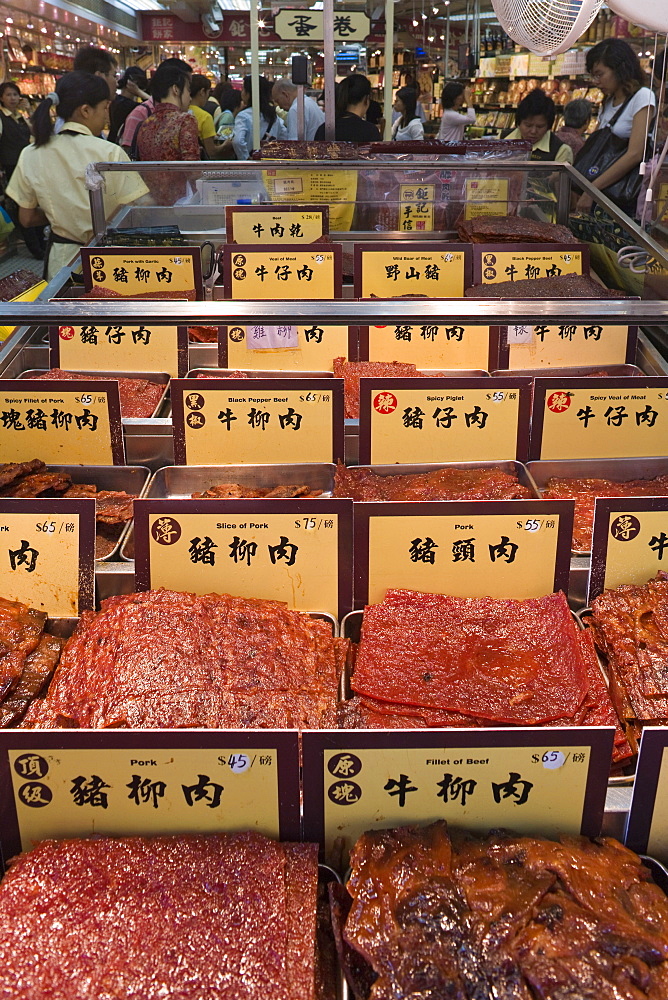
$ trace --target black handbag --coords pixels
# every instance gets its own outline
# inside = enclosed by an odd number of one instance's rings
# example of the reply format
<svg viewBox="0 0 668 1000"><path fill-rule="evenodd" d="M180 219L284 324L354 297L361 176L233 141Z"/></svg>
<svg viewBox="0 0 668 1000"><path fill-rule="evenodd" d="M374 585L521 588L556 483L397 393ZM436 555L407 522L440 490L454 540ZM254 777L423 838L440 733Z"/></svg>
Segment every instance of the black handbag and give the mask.
<svg viewBox="0 0 668 1000"><path fill-rule="evenodd" d="M615 135L612 129L631 99L630 96L620 107L607 125L595 131L588 139L575 158L574 166L588 181L593 182L619 159L628 150L628 140ZM638 165L623 177L602 191L626 214L634 218L642 182Z"/></svg>

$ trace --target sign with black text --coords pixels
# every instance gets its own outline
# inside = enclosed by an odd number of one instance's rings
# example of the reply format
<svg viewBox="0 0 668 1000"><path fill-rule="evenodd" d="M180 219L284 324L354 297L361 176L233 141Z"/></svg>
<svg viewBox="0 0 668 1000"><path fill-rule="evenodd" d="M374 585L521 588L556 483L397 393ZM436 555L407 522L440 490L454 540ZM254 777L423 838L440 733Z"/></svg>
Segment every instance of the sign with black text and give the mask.
<svg viewBox="0 0 668 1000"><path fill-rule="evenodd" d="M465 288L471 284L471 247L461 243L380 243L374 244L356 244L354 248L355 258L354 266L355 296L362 298L376 297L386 299L416 296L432 298L462 298Z"/></svg>
<svg viewBox="0 0 668 1000"><path fill-rule="evenodd" d="M499 329L476 325L465 326L456 322L445 326L428 323L413 325L398 322L380 326L360 327L359 346L359 361L384 361L390 358L395 361L413 363L419 369L460 369L490 371L500 367L498 345Z"/></svg>
<svg viewBox="0 0 668 1000"><path fill-rule="evenodd" d="M225 294L226 298L237 300L264 300L269 299L294 301L339 298L342 293L342 249L341 245L319 244L305 247L293 244L273 247L259 247L251 245L224 245L223 250L223 266Z"/></svg>
<svg viewBox="0 0 668 1000"><path fill-rule="evenodd" d="M80 326L60 326L50 327L50 367L72 371L135 372L164 372L173 377L184 377L188 370L188 333L186 327L165 326L153 325L150 321L129 325L109 325L105 323L90 323Z"/></svg>
<svg viewBox="0 0 668 1000"><path fill-rule="evenodd" d="M200 247L81 247L81 256L86 292L112 293L112 297L173 298L194 300L203 298L203 290Z"/></svg>
<svg viewBox="0 0 668 1000"><path fill-rule="evenodd" d="M271 370L281 369L299 371L333 371L333 359L339 357L356 360L357 346L357 327L327 326L315 322L308 325L291 326L239 325L223 327L218 344L218 361L221 368L248 370L266 369Z"/></svg>
<svg viewBox="0 0 668 1000"><path fill-rule="evenodd" d="M623 325L605 325L595 322L589 325L565 324L552 325L542 324L529 324L504 327L500 329L499 368L515 370L548 367L586 367L634 364L636 359L637 328Z"/></svg>
<svg viewBox="0 0 668 1000"><path fill-rule="evenodd" d="M293 246L297 243L310 244L329 234L329 210L327 206L265 205L226 206L226 231L227 243L253 245L273 245L287 243Z"/></svg>
<svg viewBox="0 0 668 1000"><path fill-rule="evenodd" d="M474 284L493 284L510 281L519 281L558 277L571 274L589 275L589 248L581 243L563 244L515 243L490 244L473 244Z"/></svg>
<svg viewBox="0 0 668 1000"><path fill-rule="evenodd" d="M644 585L661 570L668 570L668 497L596 498L595 506L591 567L588 591L588 604L605 590L613 589L623 584Z"/></svg>
<svg viewBox="0 0 668 1000"><path fill-rule="evenodd" d="M643 729L633 789L633 793L624 842L631 850L654 857L666 864L668 860L668 728L647 726Z"/></svg>

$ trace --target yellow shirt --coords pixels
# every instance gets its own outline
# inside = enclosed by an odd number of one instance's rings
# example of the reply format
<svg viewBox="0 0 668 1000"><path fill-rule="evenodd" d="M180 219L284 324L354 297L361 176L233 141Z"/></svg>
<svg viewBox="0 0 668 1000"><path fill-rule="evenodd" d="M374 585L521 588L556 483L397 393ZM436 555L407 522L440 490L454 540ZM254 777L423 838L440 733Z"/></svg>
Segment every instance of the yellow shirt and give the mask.
<svg viewBox="0 0 668 1000"><path fill-rule="evenodd" d="M212 116L203 109L196 105L191 104L189 108L190 113L193 114L197 121L198 131L198 137L202 142L206 139L217 135Z"/></svg>
<svg viewBox="0 0 668 1000"><path fill-rule="evenodd" d="M562 144L558 150L555 158L555 162L562 162L573 163L573 152L570 146L566 143L562 142ZM550 149L550 131L548 130L540 140L532 146L532 151L537 150L542 152L549 153ZM521 140L522 136L518 127L505 138L508 140Z"/></svg>
<svg viewBox="0 0 668 1000"><path fill-rule="evenodd" d="M74 136L61 133L51 138L46 145L38 147L31 145L22 151L5 193L24 209L42 208L55 234L75 241L81 246L89 242L93 234L89 196L85 183L85 172L88 165L97 162L131 162L121 147L94 136L86 126L67 121L63 130L78 133ZM123 205L129 204L149 192L138 172L105 173L105 214L108 219Z"/></svg>

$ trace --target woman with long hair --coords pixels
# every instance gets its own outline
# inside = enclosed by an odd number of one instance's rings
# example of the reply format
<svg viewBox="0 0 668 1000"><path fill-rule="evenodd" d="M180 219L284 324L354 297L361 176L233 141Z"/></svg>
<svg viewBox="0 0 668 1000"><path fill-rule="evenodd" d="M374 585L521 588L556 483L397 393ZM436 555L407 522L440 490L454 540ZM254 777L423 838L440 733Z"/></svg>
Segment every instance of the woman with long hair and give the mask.
<svg viewBox="0 0 668 1000"><path fill-rule="evenodd" d="M368 78L360 74L351 74L337 84L335 106L335 140L363 143L381 141L382 137L376 125L366 121L365 116L371 100L371 86ZM316 140L325 139L325 124L323 123L318 129L315 135Z"/></svg>
<svg viewBox="0 0 668 1000"><path fill-rule="evenodd" d="M245 160L249 159L253 144L252 80L251 75L244 76L241 102L242 110L236 115L231 143L238 160ZM260 131L260 142L271 138L280 140L287 138L287 130L281 118L277 115L276 108L271 99L272 84L263 76L259 76Z"/></svg>
<svg viewBox="0 0 668 1000"><path fill-rule="evenodd" d="M66 73L58 82L55 92L48 95L35 112L32 119L34 142L22 151L5 193L19 205L19 222L23 227L51 225L45 259L45 277L50 278L73 258L78 248L88 243L93 235L89 198L84 175L89 164L102 161L129 162L127 155L120 147L98 137L106 124L110 99L108 83L104 78L80 71ZM147 187L137 173L122 172L106 174L105 197L106 218L113 216L120 206L133 202L147 194ZM51 110L56 107L65 124L58 135L54 134Z"/></svg>
<svg viewBox="0 0 668 1000"><path fill-rule="evenodd" d="M647 135L654 117L656 105L655 95L647 84L647 79L637 55L628 43L620 39L606 39L589 50L586 56L586 67L593 83L603 91L605 99L598 116L598 130L609 126L614 136L627 142L626 149L609 167L598 174L592 181L593 186L603 191L638 169L645 156ZM583 193L577 201L577 210L588 211L592 208L592 197ZM587 143L577 156L583 163L587 153Z"/></svg>
<svg viewBox="0 0 668 1000"><path fill-rule="evenodd" d="M146 73L138 66L131 66L126 69L118 83L120 93L112 100L109 110L109 121L110 125L107 138L111 142L118 143L126 118L136 108L138 100L148 100L149 95L146 91L148 84Z"/></svg>
<svg viewBox="0 0 668 1000"><path fill-rule="evenodd" d="M449 141L460 142L463 138L465 130L468 125L475 124L476 119L470 89L460 82L450 81L444 85L441 95L441 103L443 111L438 137L439 141ZM462 113L461 109L466 102L468 111Z"/></svg>
<svg viewBox="0 0 668 1000"><path fill-rule="evenodd" d="M399 141L419 141L424 139L424 126L417 112L417 91L411 87L402 87L396 92L394 106L394 110L400 114L392 126L392 139Z"/></svg>

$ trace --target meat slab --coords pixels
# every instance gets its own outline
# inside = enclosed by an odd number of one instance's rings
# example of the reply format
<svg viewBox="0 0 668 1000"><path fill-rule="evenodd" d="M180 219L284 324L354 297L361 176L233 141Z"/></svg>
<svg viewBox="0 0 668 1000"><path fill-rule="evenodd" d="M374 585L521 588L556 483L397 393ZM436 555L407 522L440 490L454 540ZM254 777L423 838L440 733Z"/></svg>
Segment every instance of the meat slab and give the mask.
<svg viewBox="0 0 668 1000"><path fill-rule="evenodd" d="M356 501L401 501L519 499L531 497L530 491L519 483L516 477L497 468L475 469L455 466L423 473L397 475L391 474L381 475L363 467L347 467L339 463L335 475L335 497L349 497Z"/></svg>
<svg viewBox="0 0 668 1000"><path fill-rule="evenodd" d="M361 378L409 378L426 377L413 364L393 361L389 362L351 362L342 357L333 359L333 373L335 378L344 378L344 414L346 419L359 419L359 395Z"/></svg>
<svg viewBox="0 0 668 1000"><path fill-rule="evenodd" d="M461 241L476 243L504 243L523 242L571 244L579 242L567 227L560 225L514 216L483 216L479 218L459 222L457 228Z"/></svg>
<svg viewBox="0 0 668 1000"><path fill-rule="evenodd" d="M112 380L117 381L119 385L121 417L147 418L152 416L162 398L165 388L163 384L140 378L116 377L112 375L99 375L70 372L59 369L52 369L37 377L40 380Z"/></svg>

